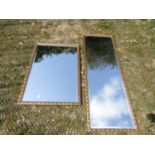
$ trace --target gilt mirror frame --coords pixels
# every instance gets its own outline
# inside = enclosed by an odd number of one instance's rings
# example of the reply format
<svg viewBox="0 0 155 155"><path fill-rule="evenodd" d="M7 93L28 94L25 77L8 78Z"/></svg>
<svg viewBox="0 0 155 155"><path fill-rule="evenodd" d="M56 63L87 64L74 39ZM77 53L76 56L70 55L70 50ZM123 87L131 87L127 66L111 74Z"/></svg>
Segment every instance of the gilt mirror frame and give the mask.
<svg viewBox="0 0 155 155"><path fill-rule="evenodd" d="M97 132L98 134L98 132L102 134L102 132L113 132L114 130L114 133L121 131L121 132L123 131L131 133L133 133L137 132L138 128L139 128L137 124L138 124L136 120L137 120L135 116L135 112L132 104L131 99L128 88L124 74L123 68L120 62L119 56L116 50L116 46L115 46L113 37L112 35L108 35L92 34L84 34L83 37L83 43L84 61L84 73L85 79L84 81L86 86L85 89L86 100L87 114L87 125L88 131ZM88 85L87 64L88 66L87 61L86 47L85 43L86 37L97 37L110 38L112 42L113 50L114 48L114 53L116 60L116 62L118 66L122 80L122 81L124 85L125 91L128 101L128 105L130 110L131 116L132 119L134 124L134 128L91 128L90 117L89 96L88 87L89 89Z"/></svg>
<svg viewBox="0 0 155 155"><path fill-rule="evenodd" d="M73 106L81 105L81 77L80 72L81 68L80 63L80 50L79 45L75 44L59 44L49 43L37 42L34 46L34 47L30 60L29 66L27 67L26 74L24 78L23 84L19 95L18 98L17 104L22 105L26 105L30 106L37 105L44 105L49 106L50 104L50 106L54 105ZM26 87L31 70L33 63L33 61L37 53L38 46L48 46L65 47L73 47L77 48L77 72L78 78L77 78L78 83L77 84L78 88L77 92L78 96L77 95L78 101L76 102L48 102L40 101L42 102L34 101L24 101L22 100L24 95L24 93L26 89Z"/></svg>

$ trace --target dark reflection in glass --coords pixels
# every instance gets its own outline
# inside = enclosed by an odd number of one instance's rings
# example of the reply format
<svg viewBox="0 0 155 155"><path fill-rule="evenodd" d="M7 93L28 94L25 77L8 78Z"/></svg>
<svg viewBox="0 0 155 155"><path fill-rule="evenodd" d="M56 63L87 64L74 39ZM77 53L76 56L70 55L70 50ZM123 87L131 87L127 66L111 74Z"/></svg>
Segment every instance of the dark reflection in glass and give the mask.
<svg viewBox="0 0 155 155"><path fill-rule="evenodd" d="M85 40L86 49L87 65L88 85L89 97L90 119L91 124L91 128L132 128L134 127L134 123L131 116L127 97L125 91L120 72L118 67L117 64L115 56L112 42L111 38L101 37L86 37Z"/></svg>
<svg viewBox="0 0 155 155"><path fill-rule="evenodd" d="M50 46L38 46L36 55L33 62L29 77L27 83L25 91L23 97L23 101L40 102L78 102L78 70L77 64L78 66L77 59L77 49L76 47L72 47Z"/></svg>

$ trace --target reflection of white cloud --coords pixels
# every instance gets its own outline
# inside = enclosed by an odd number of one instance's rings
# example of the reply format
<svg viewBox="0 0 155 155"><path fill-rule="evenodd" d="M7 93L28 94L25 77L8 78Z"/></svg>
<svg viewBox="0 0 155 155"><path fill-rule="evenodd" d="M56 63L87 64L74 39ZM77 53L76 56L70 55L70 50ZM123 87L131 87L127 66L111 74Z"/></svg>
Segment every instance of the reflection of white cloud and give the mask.
<svg viewBox="0 0 155 155"><path fill-rule="evenodd" d="M128 126L129 122L125 119L123 121L122 115L126 115L129 114L128 108L125 97L122 93L121 90L122 92L121 82L120 84L119 79L113 78L110 82L104 85L102 89L98 92L96 96L92 96L90 99L90 110L91 122L91 126L95 128L100 128L109 127L109 124L108 126L110 120L114 120L116 121L118 120L117 126L113 126L116 127L121 127Z"/></svg>
<svg viewBox="0 0 155 155"><path fill-rule="evenodd" d="M37 97L37 99L40 99L40 94L38 94Z"/></svg>

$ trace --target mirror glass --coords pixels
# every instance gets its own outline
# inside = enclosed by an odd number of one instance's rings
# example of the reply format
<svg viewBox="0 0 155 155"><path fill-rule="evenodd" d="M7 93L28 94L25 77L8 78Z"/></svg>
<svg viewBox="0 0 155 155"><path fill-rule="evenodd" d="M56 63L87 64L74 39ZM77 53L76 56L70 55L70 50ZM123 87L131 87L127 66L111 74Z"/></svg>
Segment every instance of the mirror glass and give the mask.
<svg viewBox="0 0 155 155"><path fill-rule="evenodd" d="M73 102L73 104L77 102L78 102L78 62L77 47L55 46L44 46L39 45L36 50L36 54L33 61L28 79L22 100L24 102L28 102L26 103L33 102Z"/></svg>
<svg viewBox="0 0 155 155"><path fill-rule="evenodd" d="M89 36L85 37L85 45L87 64L88 89L89 97L90 120L90 124L91 128L134 128L134 123L132 118L126 93L124 86L119 68L117 64L117 63L114 51L112 40L111 38L103 37L94 37Z"/></svg>

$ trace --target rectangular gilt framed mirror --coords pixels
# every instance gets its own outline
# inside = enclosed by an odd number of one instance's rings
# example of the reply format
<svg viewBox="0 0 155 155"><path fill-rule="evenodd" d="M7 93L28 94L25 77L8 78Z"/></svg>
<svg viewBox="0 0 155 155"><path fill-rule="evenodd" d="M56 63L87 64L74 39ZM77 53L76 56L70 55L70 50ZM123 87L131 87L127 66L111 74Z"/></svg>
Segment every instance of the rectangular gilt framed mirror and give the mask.
<svg viewBox="0 0 155 155"><path fill-rule="evenodd" d="M60 45L46 44L38 43L35 47L30 65L28 71L27 75L25 79L21 93L18 100L18 103L24 105L80 105L80 65L79 48L78 46L70 45Z"/></svg>
<svg viewBox="0 0 155 155"><path fill-rule="evenodd" d="M88 115L88 128L92 130L113 129L135 129L136 127L131 106L129 95L127 89L120 64L118 57L115 50L113 40L111 36L103 36L86 35L84 38L84 46L86 66L87 86L86 92L88 97L87 103L88 109L87 107Z"/></svg>

